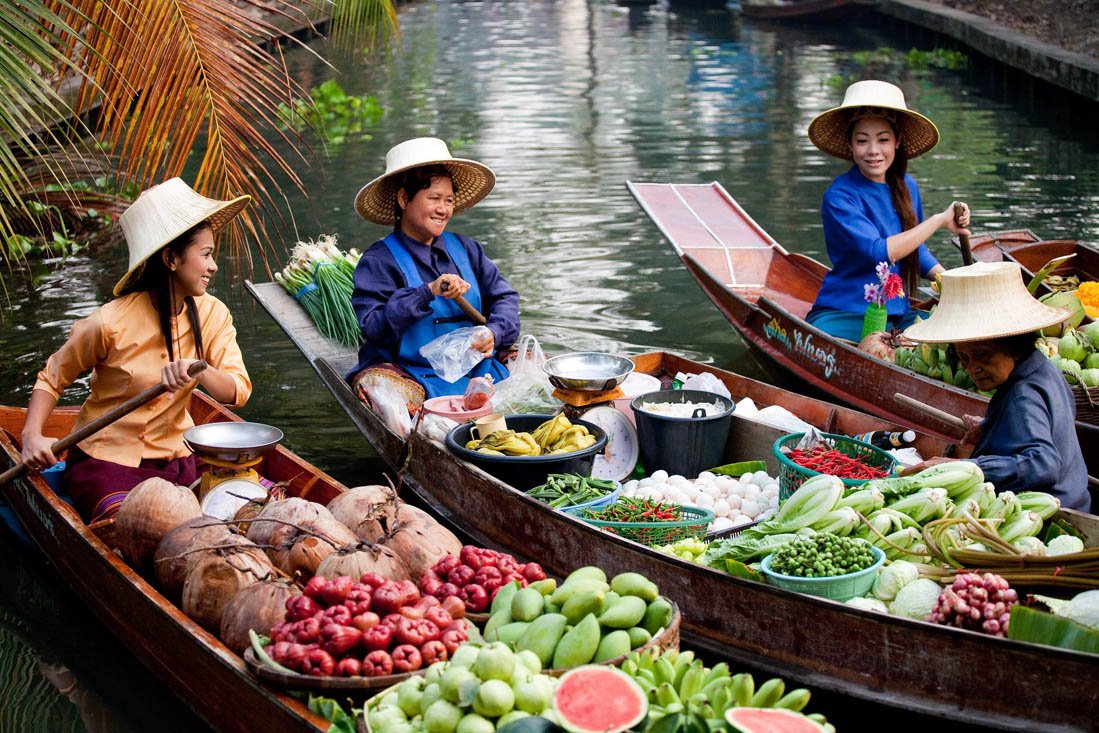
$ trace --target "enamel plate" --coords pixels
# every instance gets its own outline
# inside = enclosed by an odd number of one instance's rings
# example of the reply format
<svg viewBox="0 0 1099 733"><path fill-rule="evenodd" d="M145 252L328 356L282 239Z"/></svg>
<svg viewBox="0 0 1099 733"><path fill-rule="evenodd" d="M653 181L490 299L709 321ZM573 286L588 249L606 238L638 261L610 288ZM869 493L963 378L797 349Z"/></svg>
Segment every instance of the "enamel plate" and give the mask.
<svg viewBox="0 0 1099 733"><path fill-rule="evenodd" d="M636 429L627 416L614 407L606 406L599 406L586 411L582 416L583 420L591 422L605 431L608 437L607 447L603 453L596 455L591 474L596 478L621 481L631 474L639 459L639 443Z"/></svg>

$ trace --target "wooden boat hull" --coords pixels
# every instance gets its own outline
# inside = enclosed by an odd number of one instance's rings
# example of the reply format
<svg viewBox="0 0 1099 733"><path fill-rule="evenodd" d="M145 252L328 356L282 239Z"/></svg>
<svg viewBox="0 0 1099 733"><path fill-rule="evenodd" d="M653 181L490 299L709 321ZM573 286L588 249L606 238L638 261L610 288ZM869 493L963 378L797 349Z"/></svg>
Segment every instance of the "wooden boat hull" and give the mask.
<svg viewBox="0 0 1099 733"><path fill-rule="evenodd" d="M374 445L386 460L406 458L401 480L441 518L479 542L539 561L559 577L582 565L597 564L612 573L641 569L684 609L683 631L690 644L725 658L811 686L891 706L970 723L1022 731L1087 730L1093 725L1093 712L1072 685L1051 684L1051 680L1093 679L1099 670L1099 657L1019 643L874 613L753 582L690 563L602 531L533 500L449 452L444 445L415 432L403 447L389 439ZM748 393L761 404L783 404L820 427L847 433L895 427L892 423L667 354L647 354L634 358L639 372L662 374L707 369L728 384L735 398ZM352 363L353 356L329 343L315 340L312 325L277 284L246 285L321 374L339 374L338 364ZM357 425L370 425L363 433L371 440L385 427L345 386L336 385L332 392ZM951 446L934 436L920 436L925 450L947 452ZM761 457L758 446L747 446L748 457Z"/></svg>
<svg viewBox="0 0 1099 733"><path fill-rule="evenodd" d="M957 441L961 436L957 428L893 399L897 392L953 415L984 415L989 399L897 366L860 351L855 345L833 337L803 320L827 267L809 257L787 252L760 227L719 184L627 184L630 190L676 249L688 271L747 344L801 380L851 405L886 419ZM1077 433L1091 475L1099 477L1099 426L1076 421Z"/></svg>
<svg viewBox="0 0 1099 733"><path fill-rule="evenodd" d="M248 673L241 658L222 645L218 639L193 622L115 554L81 519L72 507L57 496L38 474L28 474L0 489L33 540L92 611L152 673L219 731L326 731L329 723L310 712L301 701L272 689ZM280 447L259 466L260 473L275 481L288 480L290 494L326 501L344 489L338 482ZM20 434L26 410L0 406L0 455L4 469L18 461L19 454L14 436ZM240 419L196 391L190 408L196 423ZM44 431L51 436L68 434L75 421L77 408L59 408L53 413Z"/></svg>
<svg viewBox="0 0 1099 733"><path fill-rule="evenodd" d="M851 19L856 14L877 5L877 0L796 0L779 4L752 2L752 0L741 0L741 12L746 17L765 20L788 21L800 21L822 23L833 23Z"/></svg>
<svg viewBox="0 0 1099 733"><path fill-rule="evenodd" d="M1010 261L1019 264L1028 280L1046 264L1054 258L1070 255L1074 257L1055 268L1050 274L1064 276L1076 275L1082 281L1099 281L1099 250L1076 240L1041 240L1031 232L1025 230L988 235L971 240L971 250L975 260L989 262ZM1043 283L1036 292L1040 296L1051 291Z"/></svg>

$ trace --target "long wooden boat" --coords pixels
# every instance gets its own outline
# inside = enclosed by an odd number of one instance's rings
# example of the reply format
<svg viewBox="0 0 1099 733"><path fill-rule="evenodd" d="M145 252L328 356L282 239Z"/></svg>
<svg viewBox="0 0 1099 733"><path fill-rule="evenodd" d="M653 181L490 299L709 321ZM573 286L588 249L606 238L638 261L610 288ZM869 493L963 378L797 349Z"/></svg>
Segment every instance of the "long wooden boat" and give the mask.
<svg viewBox="0 0 1099 733"><path fill-rule="evenodd" d="M975 260L987 262L1011 261L1018 263L1029 279L1052 259L1070 255L1074 256L1057 266L1050 274L1065 277L1075 275L1081 281L1099 281L1099 250L1078 240L1041 240L1030 230L1021 230L985 235L971 240L971 250ZM1038 295L1049 292L1049 288L1044 284L1039 286Z"/></svg>
<svg viewBox="0 0 1099 733"><path fill-rule="evenodd" d="M144 578L123 561L36 472L0 488L35 543L89 608L153 674L216 729L243 733L325 731L330 723L312 713L300 700L272 688L249 673L242 659L183 613ZM257 469L262 476L285 485L288 494L326 503L346 487L286 449L279 447L267 454ZM5 468L19 460L19 442L26 411L20 408L0 407L0 452ZM189 408L196 424L241 420L228 410L196 390ZM55 408L44 429L47 435L62 436L71 432L79 409L75 407Z"/></svg>
<svg viewBox="0 0 1099 733"><path fill-rule="evenodd" d="M626 183L629 190L672 245L692 276L748 345L810 385L860 409L886 419L952 439L960 438L959 429L893 398L899 392L954 416L985 414L989 399L871 356L852 343L834 337L805 321L828 267L807 255L787 251L754 221L719 183L697 184ZM1077 433L1091 476L1099 476L1099 426L1077 421Z"/></svg>
<svg viewBox="0 0 1099 733"><path fill-rule="evenodd" d="M558 575L586 564L598 564L610 572L642 570L684 609L683 632L689 644L733 661L821 689L912 712L1008 730L1045 731L1088 730L1094 726L1094 705L1082 705L1080 687L1056 681L1094 679L1099 670L1099 656L1035 646L895 617L887 617L823 599L797 594L699 566L604 532L536 501L452 454L444 445L416 431L406 441L391 431L353 395L341 375L355 364L353 353L322 338L302 310L276 283L246 286L304 354L354 423L384 459L402 467L403 484L441 517L480 543L505 549L543 564ZM850 409L808 398L663 352L634 357L638 371L656 375L705 369L722 379L735 397L750 396L760 405L781 404L821 428L848 433L897 428L894 424ZM743 430L744 439L726 446L730 459L763 457L771 445L770 435L750 445L750 430ZM924 434L919 440L925 455L952 450L949 442ZM1099 542L1099 525L1091 525L1095 540Z"/></svg>
<svg viewBox="0 0 1099 733"><path fill-rule="evenodd" d="M765 0L740 0L741 12L746 17L767 20L790 20L821 23L832 23L850 19L856 13L878 5L878 0L780 0L776 3Z"/></svg>

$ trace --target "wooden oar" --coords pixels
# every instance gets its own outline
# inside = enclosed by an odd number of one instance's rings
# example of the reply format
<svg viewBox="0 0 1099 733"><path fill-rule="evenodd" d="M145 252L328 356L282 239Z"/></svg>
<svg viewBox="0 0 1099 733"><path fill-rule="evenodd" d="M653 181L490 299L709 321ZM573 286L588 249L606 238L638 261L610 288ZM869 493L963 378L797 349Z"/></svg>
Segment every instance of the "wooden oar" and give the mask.
<svg viewBox="0 0 1099 733"><path fill-rule="evenodd" d="M486 325L487 321L484 316L467 301L464 297L459 295L454 300L461 310L467 314L476 325ZM443 282L440 287L444 293L449 289L449 282Z"/></svg>
<svg viewBox="0 0 1099 733"><path fill-rule="evenodd" d="M901 393L895 393L893 397L896 402L905 405L963 431L968 430L968 426L961 418L931 406L927 405Z"/></svg>
<svg viewBox="0 0 1099 733"><path fill-rule="evenodd" d="M964 266L972 265L974 261L971 249L968 235L959 234L959 242ZM956 224L958 223L964 210L961 202L955 202L954 207L954 219Z"/></svg>
<svg viewBox="0 0 1099 733"><path fill-rule="evenodd" d="M53 453L57 455L125 416L164 393L166 389L165 385L159 384L140 393L57 441L52 446ZM20 462L0 475L0 486L22 475L27 469L26 463ZM188 376L194 378L208 367L206 361L196 361L188 370Z"/></svg>

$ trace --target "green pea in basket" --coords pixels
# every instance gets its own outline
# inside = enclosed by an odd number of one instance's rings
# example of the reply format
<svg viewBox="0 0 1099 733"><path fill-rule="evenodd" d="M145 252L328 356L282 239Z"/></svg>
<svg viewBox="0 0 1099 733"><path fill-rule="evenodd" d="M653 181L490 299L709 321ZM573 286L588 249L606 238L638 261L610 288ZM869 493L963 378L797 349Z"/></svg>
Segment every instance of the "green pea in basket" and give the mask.
<svg viewBox="0 0 1099 733"><path fill-rule="evenodd" d="M565 508L565 512L592 525L647 546L657 546L674 543L678 540L693 536L702 536L707 532L709 524L715 519L715 513L707 508L688 506L679 506L681 519L672 521L637 522L602 520L583 516L587 509ZM597 511L607 507L596 507Z"/></svg>
<svg viewBox="0 0 1099 733"><path fill-rule="evenodd" d="M784 501L792 495L800 485L813 476L819 475L818 471L797 464L788 457L784 449L790 450L796 447L805 433L796 433L783 436L774 442L772 451L779 464L779 473L780 501ZM868 443L844 435L821 433L822 442L852 458L861 458L867 465L884 470L891 476L895 472L896 462L892 455ZM848 489L862 485L871 479L857 479L841 478L842 483Z"/></svg>

